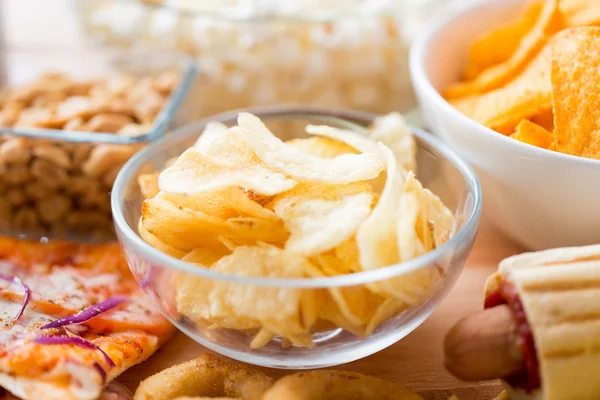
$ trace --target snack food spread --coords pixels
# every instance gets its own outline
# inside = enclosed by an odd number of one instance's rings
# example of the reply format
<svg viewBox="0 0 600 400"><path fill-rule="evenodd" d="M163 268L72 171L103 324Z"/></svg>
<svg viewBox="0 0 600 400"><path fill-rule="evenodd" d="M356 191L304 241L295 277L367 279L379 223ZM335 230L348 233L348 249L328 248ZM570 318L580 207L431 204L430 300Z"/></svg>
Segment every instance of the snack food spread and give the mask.
<svg viewBox="0 0 600 400"><path fill-rule="evenodd" d="M600 55L600 28L592 26L600 24L600 6L594 0L546 0L527 3L521 13L513 20L489 32L474 42L471 46L462 81L452 84L444 90L443 94L452 105L465 115L490 128L515 139L535 146L581 157L600 159L600 129L597 116L600 74L598 66Z"/></svg>
<svg viewBox="0 0 600 400"><path fill-rule="evenodd" d="M367 136L328 126L306 126L306 132L312 136L283 142L270 131L259 118L247 113L240 113L237 126L229 128L217 123L209 123L198 141L161 172L140 176L139 182L147 199L143 202L139 233L152 246L191 265L228 275L277 278L321 278L383 268L416 257L440 246L450 237L455 225L454 217L437 196L421 185L414 175L416 146L412 135L399 114L390 114L375 121ZM362 337L370 335L381 323L425 299L443 274L437 268L430 266L384 280L350 286L332 287L326 290L259 286L179 273L174 278L177 311L200 326L240 330L255 335L249 346L257 349L279 336L295 346L313 347L313 332L339 327Z"/></svg>
<svg viewBox="0 0 600 400"><path fill-rule="evenodd" d="M105 385L128 368L147 359L171 336L173 328L150 303L131 275L117 244L96 245L61 242L36 243L0 237L0 279L2 283L0 302L2 324L0 328L0 385L19 397L27 399L97 399Z"/></svg>

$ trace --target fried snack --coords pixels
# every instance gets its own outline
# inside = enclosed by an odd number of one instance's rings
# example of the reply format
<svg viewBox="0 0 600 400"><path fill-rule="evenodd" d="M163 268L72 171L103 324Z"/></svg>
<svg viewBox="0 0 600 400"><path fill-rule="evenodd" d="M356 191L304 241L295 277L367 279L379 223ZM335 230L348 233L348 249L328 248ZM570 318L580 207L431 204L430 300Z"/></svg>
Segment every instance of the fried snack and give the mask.
<svg viewBox="0 0 600 400"><path fill-rule="evenodd" d="M517 127L515 132L510 136L514 139L542 148L549 148L554 138L551 132L548 131L544 128L528 120L522 120Z"/></svg>
<svg viewBox="0 0 600 400"><path fill-rule="evenodd" d="M552 58L552 79L555 126L554 133L556 150L569 154L590 158L600 159L600 122L597 115L600 105L600 28L580 28L561 32L556 38L554 42Z"/></svg>
<svg viewBox="0 0 600 400"><path fill-rule="evenodd" d="M273 383L273 379L259 371L244 365L225 362L210 354L203 354L201 357L166 369L142 381L136 391L133 400L170 400L183 397L202 398L235 398L247 400L261 400L264 394Z"/></svg>
<svg viewBox="0 0 600 400"><path fill-rule="evenodd" d="M544 46L550 36L564 27L563 16L559 8L559 0L546 0L536 22L531 28L521 39L511 56L505 61L489 67L478 74L473 80L454 84L448 87L444 93L445 97L451 99L484 93L502 86L511 80L516 76L528 65Z"/></svg>
<svg viewBox="0 0 600 400"><path fill-rule="evenodd" d="M440 246L449 239L455 224L454 216L433 193L422 187L412 171L416 165L416 147L415 140L401 115L396 113L376 119L366 135L327 126L308 126L306 130L312 137L282 142L255 116L241 113L236 127L229 128L219 123L209 123L195 144L162 172L139 176L139 182L144 198L138 232L146 242L163 252L197 267L232 276L295 279L329 277L381 268L417 257ZM275 338L281 339L282 347L313 347L313 335L339 327L364 338L390 318L425 299L441 276L436 268L430 267L374 283L323 289L253 285L235 280L210 279L177 272L171 281L176 310L187 319L209 329L234 329L247 336L249 347L253 349L268 345Z"/></svg>
<svg viewBox="0 0 600 400"><path fill-rule="evenodd" d="M597 283L600 278L600 245L556 249L513 256L501 262L497 273L491 276L486 283L485 291L488 301L500 294L512 309L519 324L527 327L519 330L523 336L521 347L527 367L526 383L525 388L547 400L565 400L572 399L585 400L597 399L600 394L600 381L597 376L600 363L600 325L597 318L600 312L600 290ZM524 391L519 383L523 380L510 378L506 387L512 398L521 398Z"/></svg>
<svg viewBox="0 0 600 400"><path fill-rule="evenodd" d="M542 0L528 3L517 18L477 39L471 47L463 81L450 85L444 92L444 96L454 107L467 116L485 126L527 144L568 154L600 160L600 124L595 113L600 105L600 94L598 66L600 55L600 28L593 26L600 24L600 3L594 0Z"/></svg>
<svg viewBox="0 0 600 400"><path fill-rule="evenodd" d="M383 399L396 400L418 400L422 398L408 389L384 380L352 372L322 370L318 371L301 372L286 376L278 380L264 395L263 400L379 400Z"/></svg>

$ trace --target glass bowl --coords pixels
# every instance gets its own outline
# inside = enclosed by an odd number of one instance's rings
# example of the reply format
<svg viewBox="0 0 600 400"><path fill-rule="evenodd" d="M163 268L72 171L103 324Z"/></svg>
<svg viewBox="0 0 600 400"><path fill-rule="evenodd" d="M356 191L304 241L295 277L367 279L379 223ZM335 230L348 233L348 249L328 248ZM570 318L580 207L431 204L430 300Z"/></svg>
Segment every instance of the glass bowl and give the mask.
<svg viewBox="0 0 600 400"><path fill-rule="evenodd" d="M153 51L31 49L20 48L0 50L0 89L3 93L0 108L0 233L11 236L34 238L44 237L102 241L115 239L110 210L110 191L118 171L125 161L142 147L161 137L171 129L197 119L190 111L190 106L196 102L191 96L190 90L197 78L197 68L193 58L185 55ZM124 111L117 108L120 100L141 87L146 89L137 96L144 98L160 97L162 104L150 113L146 121L130 118L131 110L126 107ZM91 121L125 116L136 130L118 133L116 128L101 124L91 127ZM172 77L160 93L155 87L141 86L145 79L155 78L168 71ZM69 105L68 100L88 101L90 105L84 110L61 108ZM90 100L94 90L104 94L107 100L97 105ZM47 116L38 121L34 118L25 119L24 115L31 114L47 112ZM119 79L126 76L137 81L133 85L130 80ZM61 115L61 109L71 116Z"/></svg>
<svg viewBox="0 0 600 400"><path fill-rule="evenodd" d="M233 276L195 267L163 253L148 244L136 233L143 199L136 179L138 174L162 169L168 159L178 155L194 143L208 120L204 120L183 127L146 148L131 158L118 175L112 193L112 208L116 231L130 268L140 284L163 313L179 330L208 348L224 355L247 363L269 367L289 369L303 369L333 366L365 357L389 346L406 336L426 320L454 285L472 248L478 227L481 204L481 193L477 177L467 164L430 134L414 129L418 147L418 177L424 185L435 192L455 214L458 226L451 238L444 244L431 252L406 262L371 271L323 278L294 279ZM225 329L210 329L207 324L196 323L178 313L174 280L210 280L228 285L234 290L261 289L258 293L270 301L275 290L323 290L334 287L356 287L402 275L423 268L436 268L442 276L421 303L406 310L384 322L366 339L340 329L321 331L313 335L314 347L306 348L292 346L287 348L276 339L259 349L250 350L253 334ZM330 111L307 108L271 107L244 110L256 115L273 129L273 123L290 128L304 126L308 123L322 123L363 132L376 115L354 111ZM210 118L230 125L236 124L237 111ZM287 129L288 137L278 136L285 140L301 135L302 129Z"/></svg>

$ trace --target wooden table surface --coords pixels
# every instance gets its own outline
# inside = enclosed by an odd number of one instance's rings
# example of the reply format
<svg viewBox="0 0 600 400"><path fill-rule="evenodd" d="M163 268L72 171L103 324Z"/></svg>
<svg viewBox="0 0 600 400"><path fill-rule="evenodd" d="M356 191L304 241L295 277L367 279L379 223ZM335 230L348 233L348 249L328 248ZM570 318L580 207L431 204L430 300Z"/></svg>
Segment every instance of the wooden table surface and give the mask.
<svg viewBox="0 0 600 400"><path fill-rule="evenodd" d="M481 309L483 298L482 290L484 282L488 275L494 272L499 261L508 256L522 252L521 248L503 237L484 221L481 226L475 246L462 275L453 290L441 305L425 323L404 339L392 346L367 358L337 367L339 369L354 371L379 377L408 386L422 395L428 400L445 400L452 394L458 395L461 400L492 400L501 390L498 381L475 383L468 383L459 381L446 372L443 366L442 342L445 333L456 321L470 313ZM125 373L119 380L134 391L140 381L146 377L172 365L194 358L207 351L204 347L196 343L179 332L168 344L149 360ZM280 376L289 372L277 370L268 370L269 375Z"/></svg>

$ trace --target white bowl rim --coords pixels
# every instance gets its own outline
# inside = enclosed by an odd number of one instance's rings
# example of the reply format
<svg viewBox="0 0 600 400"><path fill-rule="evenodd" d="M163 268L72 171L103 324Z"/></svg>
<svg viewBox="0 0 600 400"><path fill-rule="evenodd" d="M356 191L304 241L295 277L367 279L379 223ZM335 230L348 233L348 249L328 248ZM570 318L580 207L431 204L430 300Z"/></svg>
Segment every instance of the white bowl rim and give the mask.
<svg viewBox="0 0 600 400"><path fill-rule="evenodd" d="M471 119L452 106L433 86L428 76L425 72L425 58L429 53L428 49L434 37L438 35L440 30L444 29L462 15L497 4L502 4L506 0L474 0L467 2L452 2L441 9L434 17L430 19L426 27L417 36L410 49L409 64L413 85L420 87L426 95L425 101L432 101L446 113L481 134L496 138L507 146L512 146L516 150L527 151L531 152L533 157L571 165L575 164L584 167L591 167L600 168L600 160L582 157L545 149L516 140L493 130ZM526 0L521 0L524 4Z"/></svg>
<svg viewBox="0 0 600 400"><path fill-rule="evenodd" d="M196 267L166 254L148 244L129 226L124 217L121 204L126 184L132 180L133 172L138 170L140 166L147 162L150 153L174 136L190 136L190 132L197 132L209 121L227 121L242 111L249 112L259 116L272 116L293 114L299 117L315 117L319 115L360 131L365 131L364 127L349 121L372 121L377 115L353 110L335 110L300 106L273 106L241 109L223 113L179 127L164 137L147 146L132 157L121 169L115 181L111 194L111 206L114 223L120 240L125 241L138 252L164 268L173 269L204 278L267 287L304 288L326 288L358 285L383 280L433 265L439 260L452 253L456 247L461 245L467 237L477 231L482 207L482 190L478 179L474 171L466 161L432 134L411 126L412 131L417 139L424 142L448 161L462 176L472 198L472 210L458 232L441 246L422 255L404 262L372 270L329 277L309 278L282 278L237 276Z"/></svg>

